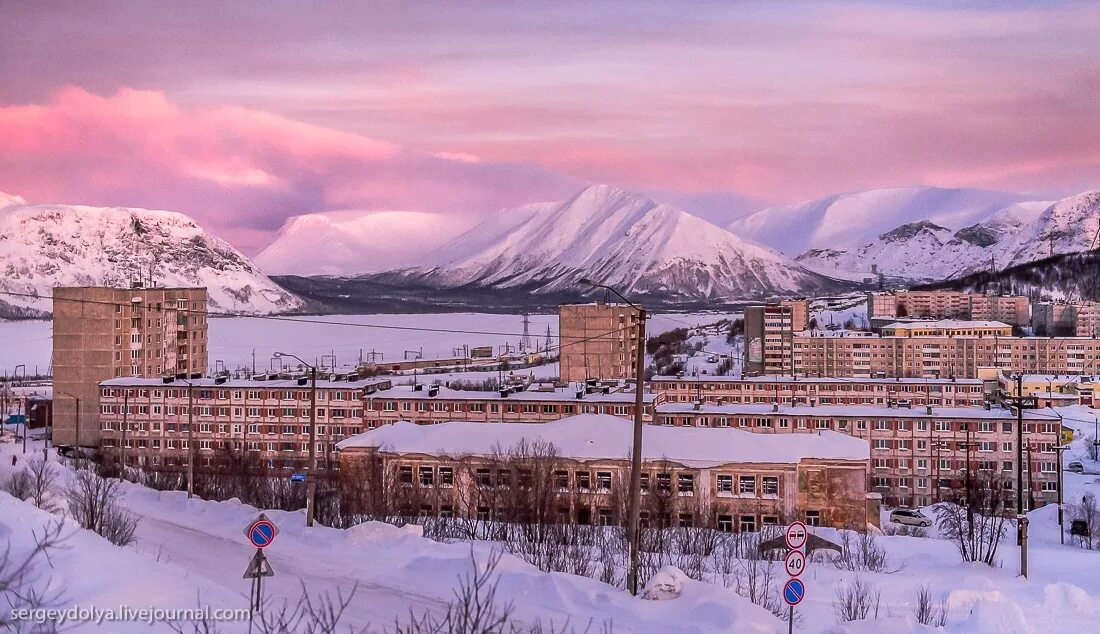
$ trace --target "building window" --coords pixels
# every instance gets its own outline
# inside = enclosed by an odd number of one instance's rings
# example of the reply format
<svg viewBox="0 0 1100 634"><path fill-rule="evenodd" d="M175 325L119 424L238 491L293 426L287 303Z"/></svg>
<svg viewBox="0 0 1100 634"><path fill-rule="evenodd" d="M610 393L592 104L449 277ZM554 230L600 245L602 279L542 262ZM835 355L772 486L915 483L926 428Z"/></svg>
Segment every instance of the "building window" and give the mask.
<svg viewBox="0 0 1100 634"><path fill-rule="evenodd" d="M741 515L739 522L739 532L754 532L756 529L756 518L752 515Z"/></svg>
<svg viewBox="0 0 1100 634"><path fill-rule="evenodd" d="M610 492L612 481L612 476L611 472L602 471L596 473L596 478L597 490L600 492Z"/></svg>
<svg viewBox="0 0 1100 634"><path fill-rule="evenodd" d="M400 466L398 473L398 480L400 484L412 484L413 472L411 466Z"/></svg>
<svg viewBox="0 0 1100 634"><path fill-rule="evenodd" d="M764 476L762 479L762 493L766 496L777 496L779 492L779 478L775 476Z"/></svg>
<svg viewBox="0 0 1100 634"><path fill-rule="evenodd" d="M722 514L717 516L717 530L724 532L733 532L733 515Z"/></svg>
<svg viewBox="0 0 1100 634"><path fill-rule="evenodd" d="M475 472L475 477L476 485L480 487L487 487L491 486L491 474L490 469L484 468L478 468Z"/></svg>
<svg viewBox="0 0 1100 634"><path fill-rule="evenodd" d="M739 481L739 494L746 495L756 495L756 480L755 476L740 476Z"/></svg>
<svg viewBox="0 0 1100 634"><path fill-rule="evenodd" d="M694 491L694 478L693 474L688 474L680 473L677 478L678 486L678 493L681 495L693 495Z"/></svg>
<svg viewBox="0 0 1100 634"><path fill-rule="evenodd" d="M809 526L813 527L817 527L821 526L821 516L820 511L814 510L807 510L805 513L805 523Z"/></svg>
<svg viewBox="0 0 1100 634"><path fill-rule="evenodd" d="M434 486L435 480L435 471L433 467L429 466L420 466L418 471L419 475L419 482L421 486L429 487Z"/></svg>
<svg viewBox="0 0 1100 634"><path fill-rule="evenodd" d="M439 478L440 486L445 487L452 487L454 484L454 473L452 467L441 467L439 469Z"/></svg>
<svg viewBox="0 0 1100 634"><path fill-rule="evenodd" d="M678 518L679 526L689 528L693 526L693 515L690 513L679 513Z"/></svg>
<svg viewBox="0 0 1100 634"><path fill-rule="evenodd" d="M577 489L581 491L589 491L591 488L591 476L589 472L585 471L577 471L575 474L575 480Z"/></svg>
<svg viewBox="0 0 1100 634"><path fill-rule="evenodd" d="M568 471L554 471L553 476L554 488L559 491L566 491L569 487Z"/></svg>
<svg viewBox="0 0 1100 634"><path fill-rule="evenodd" d="M719 474L716 479L717 485L717 491L720 493L732 493L733 487L733 476L726 474ZM732 524L732 517L731 522Z"/></svg>
<svg viewBox="0 0 1100 634"><path fill-rule="evenodd" d="M667 473L658 473L656 477L657 483L657 493L671 493L671 474Z"/></svg>

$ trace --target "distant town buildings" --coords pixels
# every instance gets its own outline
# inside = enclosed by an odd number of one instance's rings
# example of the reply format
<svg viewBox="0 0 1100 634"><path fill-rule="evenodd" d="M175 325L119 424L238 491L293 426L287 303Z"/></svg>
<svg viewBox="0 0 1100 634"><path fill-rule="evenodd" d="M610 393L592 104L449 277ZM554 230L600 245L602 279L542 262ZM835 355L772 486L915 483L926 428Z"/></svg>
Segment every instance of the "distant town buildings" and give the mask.
<svg viewBox="0 0 1100 634"><path fill-rule="evenodd" d="M790 353L794 334L807 330L809 321L809 305L806 299L784 300L762 306L751 306L746 308L744 320L745 334L745 372L749 374L792 374L794 370L791 361Z"/></svg>
<svg viewBox="0 0 1100 634"><path fill-rule="evenodd" d="M207 293L205 288L136 287L131 288L87 287L60 287L53 290L54 441L59 444L99 445L100 431L98 423L100 382L115 377L157 377L176 374L204 376L207 371ZM80 412L79 423L77 419L78 401Z"/></svg>
<svg viewBox="0 0 1100 634"><path fill-rule="evenodd" d="M953 291L899 291L887 293L869 293L867 303L869 321L902 317L939 320L943 319L1003 322L1011 326L1025 326L1029 324L1030 308L1029 297L1023 296L976 294Z"/></svg>
<svg viewBox="0 0 1100 634"><path fill-rule="evenodd" d="M561 380L567 382L583 382L589 379L625 379L634 377L638 330L640 322L639 311L629 305L598 302L590 304L562 305L559 310L559 363Z"/></svg>
<svg viewBox="0 0 1100 634"><path fill-rule="evenodd" d="M1041 336L1057 336L1100 337L1100 302L1079 301L1077 302L1039 302L1033 306L1032 325L1035 334Z"/></svg>

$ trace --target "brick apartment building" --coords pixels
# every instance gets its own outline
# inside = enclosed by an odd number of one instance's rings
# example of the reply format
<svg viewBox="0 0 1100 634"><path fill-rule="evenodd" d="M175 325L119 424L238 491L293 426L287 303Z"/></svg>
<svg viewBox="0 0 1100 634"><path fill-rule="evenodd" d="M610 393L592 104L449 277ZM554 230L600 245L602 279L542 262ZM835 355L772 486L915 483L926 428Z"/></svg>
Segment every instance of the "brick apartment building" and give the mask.
<svg viewBox="0 0 1100 634"><path fill-rule="evenodd" d="M401 423L376 429L338 443L343 500L361 505L346 511L510 521L614 525L623 523L630 472L631 422L613 416L579 415L540 425L452 422L429 426ZM727 531L754 531L765 525L779 525L797 517L814 526L863 528L869 517L865 474L868 462L868 443L833 431L782 438L734 430L676 429L648 426L644 429L641 520L643 526L705 526Z"/></svg>
<svg viewBox="0 0 1100 634"><path fill-rule="evenodd" d="M981 407L985 401L985 381L977 379L921 378L862 379L770 376L748 377L723 376L685 377L668 377L656 376L650 382L651 389L661 395L661 401L673 403L745 404L860 405L886 406L899 404L917 406L958 407Z"/></svg>
<svg viewBox="0 0 1100 634"><path fill-rule="evenodd" d="M276 378L260 380L224 378L174 379L122 377L103 381L100 385L97 433L100 437L100 448L107 458L117 460L125 453L126 463L151 469L180 467L187 462L189 403L194 403L192 414L197 465L209 465L217 449L253 453L271 466L292 468L308 456L310 415L310 384L307 378ZM390 379L317 380L316 451L319 460L333 460L335 442L364 431L363 395L390 386Z"/></svg>
<svg viewBox="0 0 1100 634"><path fill-rule="evenodd" d="M945 498L962 484L967 468L967 440L971 443L969 454L971 472L999 474L1015 480L1017 419L1014 412L1002 408L896 407L803 406L744 404L725 405L666 403L658 406L658 423L663 426L722 428L768 434L810 433L828 430L861 438L871 444L871 461L868 466L869 490L882 494L885 504L927 505ZM1053 409L1024 411L1025 489L1033 507L1056 501L1059 467L1055 447L1061 444L1061 419Z"/></svg>
<svg viewBox="0 0 1100 634"><path fill-rule="evenodd" d="M1100 339L1069 337L1012 337L936 336L892 337L842 331L835 333L811 333L792 336L789 359L784 358L780 363L790 368L789 373L795 376L850 377L944 377L975 378L982 368L1009 369L1013 371L1037 374L1086 374L1100 369ZM765 355L789 355L785 347L765 349Z"/></svg>
<svg viewBox="0 0 1100 634"><path fill-rule="evenodd" d="M793 370L788 352L791 348L794 335L807 330L809 321L809 304L807 300L783 300L777 303L746 308L744 320L745 334L745 372L751 374L791 374Z"/></svg>
<svg viewBox="0 0 1100 634"><path fill-rule="evenodd" d="M1012 326L1024 326L1030 324L1030 302L1027 296L976 294L954 291L899 291L888 293L869 293L867 302L869 319L904 317L928 319L948 319L1004 322Z"/></svg>
<svg viewBox="0 0 1100 634"><path fill-rule="evenodd" d="M428 424L451 421L502 422L538 423L551 421L578 414L608 414L632 419L635 411L635 395L633 391L597 387L593 389L581 383L565 388L488 391L456 390L441 386L421 386L401 385L379 390L365 397L363 405L364 426L369 429L400 421ZM653 393L643 394L644 401L643 420L652 421L653 406L660 401L660 395Z"/></svg>
<svg viewBox="0 0 1100 634"><path fill-rule="evenodd" d="M931 320L927 321L915 321L897 322L883 326L878 330L882 336L908 337L925 337L938 336L1011 337L1013 333L1012 326L995 321L953 320Z"/></svg>
<svg viewBox="0 0 1100 634"><path fill-rule="evenodd" d="M1032 326L1036 335L1045 336L1061 336L1100 337L1100 302L1078 301L1080 302L1044 302L1038 303L1033 307Z"/></svg>
<svg viewBox="0 0 1100 634"><path fill-rule="evenodd" d="M95 416L99 410L100 382L117 377L160 377L166 374L204 375L207 371L207 293L205 288L162 288L58 287L53 293L54 441L59 444L98 445L100 436ZM77 420L77 398L80 404L80 421Z"/></svg>
<svg viewBox="0 0 1100 634"><path fill-rule="evenodd" d="M619 379L634 378L637 339L640 317L638 310L626 304L596 302L592 304L563 305L559 307L559 334L560 338L559 363L561 380L568 382L581 382L591 379Z"/></svg>

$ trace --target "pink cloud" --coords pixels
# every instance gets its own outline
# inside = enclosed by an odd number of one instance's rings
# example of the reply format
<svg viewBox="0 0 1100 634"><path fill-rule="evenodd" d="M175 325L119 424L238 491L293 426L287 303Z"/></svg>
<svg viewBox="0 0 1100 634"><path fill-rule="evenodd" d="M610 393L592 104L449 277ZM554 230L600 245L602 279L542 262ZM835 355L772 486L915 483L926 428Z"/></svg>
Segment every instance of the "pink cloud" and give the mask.
<svg viewBox="0 0 1100 634"><path fill-rule="evenodd" d="M24 196L28 201L167 208L188 213L251 250L262 246L262 239L289 215L340 208L365 208L481 214L509 205L566 195L576 184L538 169L497 163L473 162L468 155L430 155L352 133L302 123L272 113L232 106L179 106L161 92L124 88L107 97L74 87L66 87L47 104L0 106L0 188Z"/></svg>

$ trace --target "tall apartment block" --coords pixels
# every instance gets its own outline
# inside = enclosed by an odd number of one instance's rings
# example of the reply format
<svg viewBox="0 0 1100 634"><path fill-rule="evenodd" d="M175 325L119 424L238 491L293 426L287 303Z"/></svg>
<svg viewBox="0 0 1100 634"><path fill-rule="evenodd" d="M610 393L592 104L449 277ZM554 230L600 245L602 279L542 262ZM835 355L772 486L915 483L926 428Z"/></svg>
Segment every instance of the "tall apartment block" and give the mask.
<svg viewBox="0 0 1100 634"><path fill-rule="evenodd" d="M57 444L99 445L100 381L119 377L159 377L178 374L205 374L207 370L207 292L205 288L173 288L151 287L118 288L102 287L57 287L53 294L54 439Z"/></svg>
<svg viewBox="0 0 1100 634"><path fill-rule="evenodd" d="M1063 336L1100 337L1100 302L1081 301L1077 302L1043 302L1035 304L1032 319L1032 325L1037 336Z"/></svg>
<svg viewBox="0 0 1100 634"><path fill-rule="evenodd" d="M560 376L563 381L584 381L588 379L625 379L634 377L634 366L640 317L638 310L628 305L598 302L593 304L562 305L559 309L560 362Z"/></svg>
<svg viewBox="0 0 1100 634"><path fill-rule="evenodd" d="M791 364L791 345L795 333L804 331L808 328L809 309L808 300L784 300L777 303L745 308L745 373L752 375L768 374L789 375L795 370Z"/></svg>
<svg viewBox="0 0 1100 634"><path fill-rule="evenodd" d="M1030 322L1030 302L1026 296L1012 296L977 294L952 291L901 291L889 293L868 293L868 319L890 319L898 317L933 319L952 319L1002 322L1014 326L1024 326Z"/></svg>

